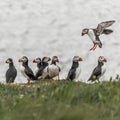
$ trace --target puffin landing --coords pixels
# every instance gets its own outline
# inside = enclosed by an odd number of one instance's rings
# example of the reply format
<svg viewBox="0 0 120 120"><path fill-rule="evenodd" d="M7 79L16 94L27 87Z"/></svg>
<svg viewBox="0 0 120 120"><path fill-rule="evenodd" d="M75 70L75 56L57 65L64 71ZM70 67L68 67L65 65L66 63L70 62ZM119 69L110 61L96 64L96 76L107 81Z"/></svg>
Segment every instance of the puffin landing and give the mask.
<svg viewBox="0 0 120 120"><path fill-rule="evenodd" d="M36 78L39 79L44 79L48 76L47 67L49 65L48 62L52 59L49 57L43 57L41 63L41 65L37 73L36 74Z"/></svg>
<svg viewBox="0 0 120 120"><path fill-rule="evenodd" d="M74 56L73 59L73 61L71 69L70 69L67 77L67 81L68 80L74 81L79 79L78 78L81 72L81 67L80 69L79 62L84 60L82 58L78 56Z"/></svg>
<svg viewBox="0 0 120 120"><path fill-rule="evenodd" d="M36 80L36 79L33 72L29 66L28 65L28 58L25 56L24 56L18 60L20 61L18 62L22 62L21 68L21 72L23 75L23 76L27 78L28 82L28 84L30 84L30 80Z"/></svg>
<svg viewBox="0 0 120 120"><path fill-rule="evenodd" d="M92 41L94 45L90 50L95 50L97 47L98 45L101 49L102 48L102 44L99 37L100 35L105 34L107 35L113 32L113 30L109 29L105 29L110 26L114 23L116 22L113 20L112 21L100 22L102 23L98 24L97 28L93 29L90 29L86 28L82 30L81 36L85 35L86 34L89 36Z"/></svg>
<svg viewBox="0 0 120 120"><path fill-rule="evenodd" d="M89 81L93 81L98 80L99 83L99 78L103 76L106 71L106 70L107 69L103 68L104 64L104 62L107 62L106 58L105 58L102 56L101 55L98 59L98 64L94 69L89 79L87 80Z"/></svg>
<svg viewBox="0 0 120 120"><path fill-rule="evenodd" d="M6 61L7 64L9 64L9 68L8 69L6 72L6 83L13 83L17 75L17 71L15 67L12 59L10 58L9 57Z"/></svg>
<svg viewBox="0 0 120 120"><path fill-rule="evenodd" d="M58 80L60 80L59 75L60 71L60 67L56 64L60 61L59 60L57 56L53 56L52 58L52 62L51 63L47 68L48 74L49 74L48 79L53 79L54 77L58 77Z"/></svg>

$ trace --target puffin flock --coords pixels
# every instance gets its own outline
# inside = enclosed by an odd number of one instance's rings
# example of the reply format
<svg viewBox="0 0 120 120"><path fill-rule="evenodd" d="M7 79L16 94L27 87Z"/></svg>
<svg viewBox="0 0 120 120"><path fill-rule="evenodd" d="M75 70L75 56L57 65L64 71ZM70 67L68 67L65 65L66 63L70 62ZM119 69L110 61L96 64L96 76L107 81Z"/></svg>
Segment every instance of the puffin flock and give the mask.
<svg viewBox="0 0 120 120"><path fill-rule="evenodd" d="M51 80L56 77L58 81L59 79L60 81L60 77L59 75L61 70L59 66L58 67L59 59L57 56L53 56L52 59L50 57L46 57L46 56L41 59L39 57L33 60L33 63L36 63L36 69L33 73L33 71L29 66L29 59L25 56L23 56L17 61L21 63L21 68L20 68L22 75L26 78L28 82L26 83L30 84L31 81L47 80ZM102 48L102 43L100 40L99 36L103 34L109 35L110 34L114 31L110 29L105 29L112 25L112 24L116 22L114 20L103 22L102 22L99 24L98 24L97 28L86 28L82 30L81 36L83 36L86 34L89 36L93 43L93 47L89 49L94 51L97 47ZM74 56L72 61L72 65L67 75L66 80L70 81L74 81L78 80L78 78L81 72L81 68L79 64L79 63L83 61L83 59L82 58L78 56ZM98 63L96 67L93 70L90 77L89 77L88 81L90 81L92 82L97 80L99 82L100 77L101 77L105 74L106 70L103 66L105 65L103 64L107 62L107 60L104 56L100 56L98 59ZM17 75L17 71L14 65L13 60L12 58L8 58L6 61L7 64L9 64L9 67L7 71L6 72L6 83L14 83L15 79ZM50 60L52 62L49 64Z"/></svg>

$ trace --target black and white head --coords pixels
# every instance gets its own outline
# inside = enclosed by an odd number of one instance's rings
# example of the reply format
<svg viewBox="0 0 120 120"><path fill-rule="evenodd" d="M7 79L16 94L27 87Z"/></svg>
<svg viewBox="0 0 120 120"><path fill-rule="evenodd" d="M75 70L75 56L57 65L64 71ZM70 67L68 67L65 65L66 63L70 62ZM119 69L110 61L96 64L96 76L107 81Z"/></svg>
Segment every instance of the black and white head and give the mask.
<svg viewBox="0 0 120 120"><path fill-rule="evenodd" d="M19 62L25 63L28 62L28 58L25 56L23 56L23 57L19 59Z"/></svg>
<svg viewBox="0 0 120 120"><path fill-rule="evenodd" d="M51 59L50 57L49 57L43 57L42 62L47 63L52 60Z"/></svg>
<svg viewBox="0 0 120 120"><path fill-rule="evenodd" d="M108 61L107 60L105 57L101 56L98 58L98 61L103 63Z"/></svg>
<svg viewBox="0 0 120 120"><path fill-rule="evenodd" d="M73 62L79 62L84 60L82 58L78 56L74 56L73 58Z"/></svg>
<svg viewBox="0 0 120 120"><path fill-rule="evenodd" d="M13 62L12 58L8 58L6 61L7 65L8 64L14 63Z"/></svg>
<svg viewBox="0 0 120 120"><path fill-rule="evenodd" d="M57 56L53 56L52 58L52 62L59 62L59 60Z"/></svg>
<svg viewBox="0 0 120 120"><path fill-rule="evenodd" d="M41 61L41 57L40 59L39 57L35 59L34 58L33 63L39 63L37 64L41 63L42 59Z"/></svg>
<svg viewBox="0 0 120 120"><path fill-rule="evenodd" d="M86 33L87 35L89 30L90 29L86 28L82 30L81 36L84 36Z"/></svg>

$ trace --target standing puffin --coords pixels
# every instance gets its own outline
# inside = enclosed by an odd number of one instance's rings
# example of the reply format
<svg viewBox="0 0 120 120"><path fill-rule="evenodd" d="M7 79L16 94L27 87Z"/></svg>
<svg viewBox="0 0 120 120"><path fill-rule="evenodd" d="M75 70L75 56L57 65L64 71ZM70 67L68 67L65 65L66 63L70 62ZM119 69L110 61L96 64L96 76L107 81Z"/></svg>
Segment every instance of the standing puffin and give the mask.
<svg viewBox="0 0 120 120"><path fill-rule="evenodd" d="M107 62L107 59L102 56L101 55L98 59L98 63L97 67L95 67L89 79L87 80L89 81L93 81L98 80L99 83L99 78L103 76L106 71L106 70L107 69L103 68L104 62Z"/></svg>
<svg viewBox="0 0 120 120"><path fill-rule="evenodd" d="M58 76L58 80L60 80L59 75L60 71L60 67L56 64L60 61L59 60L57 56L53 56L52 59L52 60L51 64L47 67L47 71L49 75L48 78L51 79L57 76Z"/></svg>
<svg viewBox="0 0 120 120"><path fill-rule="evenodd" d="M88 35L92 41L94 45L90 50L95 50L97 47L98 45L101 49L102 48L102 44L99 38L100 35L102 34L106 34L107 35L113 32L113 30L109 29L105 29L110 26L114 23L116 22L113 20L112 21L100 22L102 23L98 24L97 28L93 29L89 29L87 28L83 29L81 34L82 36L86 34L88 34Z"/></svg>
<svg viewBox="0 0 120 120"><path fill-rule="evenodd" d="M36 80L36 79L33 72L29 66L28 65L28 58L25 56L24 56L18 60L20 61L18 62L22 62L21 68L21 72L23 75L23 76L27 78L28 82L28 84L30 84L30 80Z"/></svg>
<svg viewBox="0 0 120 120"><path fill-rule="evenodd" d="M47 67L49 65L48 62L52 59L49 57L43 57L41 63L41 65L37 73L36 74L36 78L39 79L44 79L48 76Z"/></svg>
<svg viewBox="0 0 120 120"><path fill-rule="evenodd" d="M70 81L78 80L78 78L81 72L81 67L80 69L79 62L84 60L82 58L78 56L74 56L73 59L73 61L71 69L69 71L67 78L67 80L72 80Z"/></svg>
<svg viewBox="0 0 120 120"><path fill-rule="evenodd" d="M33 63L37 63L37 66L35 72L36 75L42 65L41 61L41 57L40 59L39 57L35 59L34 58Z"/></svg>
<svg viewBox="0 0 120 120"><path fill-rule="evenodd" d="M13 83L17 75L17 71L14 65L12 58L8 58L6 61L7 64L9 64L9 67L7 71L6 72L6 83Z"/></svg>

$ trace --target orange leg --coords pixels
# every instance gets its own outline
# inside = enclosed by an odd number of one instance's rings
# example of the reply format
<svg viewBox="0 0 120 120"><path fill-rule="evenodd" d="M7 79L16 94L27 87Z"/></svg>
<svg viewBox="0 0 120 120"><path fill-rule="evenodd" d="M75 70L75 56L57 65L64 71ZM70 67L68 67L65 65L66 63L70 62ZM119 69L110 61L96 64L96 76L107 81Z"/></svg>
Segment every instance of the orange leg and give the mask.
<svg viewBox="0 0 120 120"><path fill-rule="evenodd" d="M97 47L97 46L96 44L95 47L93 49L94 51Z"/></svg>
<svg viewBox="0 0 120 120"><path fill-rule="evenodd" d="M27 84L29 85L30 84L30 80L28 80Z"/></svg>
<svg viewBox="0 0 120 120"><path fill-rule="evenodd" d="M90 50L91 52L91 50L95 50L97 46L98 45L94 45Z"/></svg>
<svg viewBox="0 0 120 120"><path fill-rule="evenodd" d="M58 80L60 80L59 74L58 76Z"/></svg>

